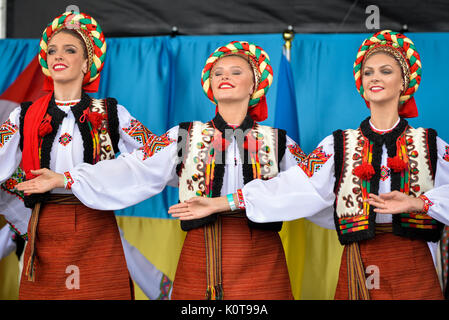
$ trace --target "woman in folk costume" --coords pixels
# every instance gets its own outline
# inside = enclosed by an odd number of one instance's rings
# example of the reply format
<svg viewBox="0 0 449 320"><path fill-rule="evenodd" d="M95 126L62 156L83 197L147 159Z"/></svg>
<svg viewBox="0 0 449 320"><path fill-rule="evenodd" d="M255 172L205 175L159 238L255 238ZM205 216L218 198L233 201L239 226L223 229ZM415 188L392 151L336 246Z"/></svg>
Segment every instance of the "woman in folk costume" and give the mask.
<svg viewBox="0 0 449 320"><path fill-rule="evenodd" d="M28 181L40 173L43 167L62 173L81 163L93 164L103 160L114 158L116 152L126 153L143 146L150 133L113 98L101 99L92 99L85 92L97 92L106 52L106 44L102 30L95 20L86 14L67 12L54 19L44 31L40 44L39 60L46 78L44 88L49 93L32 103L24 103L10 114L9 119L0 127L0 182L6 181L20 164ZM88 208L79 201L70 190L59 188L46 193L25 194L25 206L33 209L28 227L28 243L25 250L24 265L19 293L19 299L133 299L133 293L114 212L110 211L102 212ZM8 184L12 193L19 179ZM7 217L18 221L24 217Z"/></svg>
<svg viewBox="0 0 449 320"><path fill-rule="evenodd" d="M197 121L179 124L160 137L155 136L143 149L115 160L101 163L91 166L84 164L70 170L66 175L70 176L72 192L89 207L113 210L126 207L144 200L162 191L166 185L179 186L179 201L184 201L194 196L217 197L234 192L253 179L269 179L297 163L293 155L287 151L287 145L296 145L283 131L258 124L267 118L266 93L272 81L272 71L269 58L262 48L246 42L235 41L217 49L208 59L202 74L202 86L209 99L218 106L215 118L205 123ZM173 287L172 299L292 299L289 277L282 245L278 232L283 223L253 223L240 211L229 215L214 215L201 219L181 222L181 226L187 233L178 264ZM23 185L26 192L63 186L63 177L48 171L40 177Z"/></svg>
<svg viewBox="0 0 449 320"><path fill-rule="evenodd" d="M335 299L442 299L442 293L427 241L438 242L443 225L436 220L447 221L447 211L428 211L428 199L424 193L438 185L449 182L448 145L437 136L435 130L410 127L404 118L417 116L417 108L413 96L421 80L421 65L420 58L412 41L400 33L388 31L380 31L364 41L359 50L354 66L354 74L357 88L370 109L371 116L364 120L358 129L338 130L324 139L308 157L298 149L292 149L301 160L299 167L292 168L269 181L255 180L245 185L242 190L234 194L235 203L242 203L250 220L257 222L269 222L281 220L290 220L313 215L322 216L321 225L336 229L340 241L344 247ZM399 215L378 214L374 206L370 204L370 194L386 193L392 191L403 193L416 200L418 204L413 211L402 211ZM230 209L224 197L215 199L192 199L185 203L173 206L169 212L183 219L199 218L212 213ZM447 203L447 197L439 200ZM324 220L328 215L327 226Z"/></svg>

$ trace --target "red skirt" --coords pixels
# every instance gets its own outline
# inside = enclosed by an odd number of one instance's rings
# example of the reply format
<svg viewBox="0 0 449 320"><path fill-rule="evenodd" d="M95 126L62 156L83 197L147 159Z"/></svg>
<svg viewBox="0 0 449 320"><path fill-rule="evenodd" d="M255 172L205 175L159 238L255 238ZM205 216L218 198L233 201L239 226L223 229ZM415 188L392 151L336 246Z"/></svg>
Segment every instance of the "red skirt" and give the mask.
<svg viewBox="0 0 449 320"><path fill-rule="evenodd" d="M71 205L65 205L48 203L43 205L40 210L35 245L36 258L35 277L35 282L28 281L25 271L22 273L19 292L19 299L24 300L70 300L105 299L109 300L118 299L123 300L133 299L133 285L130 279L119 232L114 213L110 211L102 211L91 209L81 204ZM24 258L24 271L30 255L30 249L27 243Z"/></svg>
<svg viewBox="0 0 449 320"><path fill-rule="evenodd" d="M408 238L396 236L391 233L386 233L382 234L377 234L374 239L359 242L360 251L364 268L369 271L367 275L370 300L424 300L428 299L432 300L443 299L442 291L439 282L430 251L426 242L419 240L412 240ZM348 300L347 251L345 246L342 258L339 274L339 278L335 295L336 300Z"/></svg>
<svg viewBox="0 0 449 320"><path fill-rule="evenodd" d="M222 217L222 276L224 299L229 300L280 300L293 299L288 271L282 243L278 233L274 231L256 230L248 227L247 219L243 217ZM206 274L206 257L204 228L199 228L188 231L181 253L173 285L172 300L204 300L206 296L207 283Z"/></svg>

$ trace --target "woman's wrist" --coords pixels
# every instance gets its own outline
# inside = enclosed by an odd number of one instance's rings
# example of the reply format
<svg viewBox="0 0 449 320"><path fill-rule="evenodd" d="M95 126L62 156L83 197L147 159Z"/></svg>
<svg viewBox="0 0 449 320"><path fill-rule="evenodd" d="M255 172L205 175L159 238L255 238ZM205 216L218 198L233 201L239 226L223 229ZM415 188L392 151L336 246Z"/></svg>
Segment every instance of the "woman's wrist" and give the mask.
<svg viewBox="0 0 449 320"><path fill-rule="evenodd" d="M58 174L58 176L57 183L58 183L57 187L62 188L66 188L64 189L70 190L72 185L74 182L73 178L71 176L69 171L65 172L63 173L65 174Z"/></svg>
<svg viewBox="0 0 449 320"><path fill-rule="evenodd" d="M416 205L420 207L419 208L418 212L426 213L430 210L429 209L433 204L428 198L428 197L423 194L422 194L416 199L419 200L419 204Z"/></svg>

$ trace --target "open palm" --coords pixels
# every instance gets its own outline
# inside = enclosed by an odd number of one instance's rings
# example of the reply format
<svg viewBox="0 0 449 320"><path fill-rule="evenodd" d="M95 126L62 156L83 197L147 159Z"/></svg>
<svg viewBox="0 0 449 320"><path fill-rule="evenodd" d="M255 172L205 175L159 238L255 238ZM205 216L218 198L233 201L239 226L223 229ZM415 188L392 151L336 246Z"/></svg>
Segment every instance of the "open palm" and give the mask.
<svg viewBox="0 0 449 320"><path fill-rule="evenodd" d="M410 196L398 191L392 191L392 192L378 195L370 194L369 196L368 203L376 208L374 210L375 212L383 214L395 214L409 212L414 212L421 211L423 207L423 202L421 199Z"/></svg>
<svg viewBox="0 0 449 320"><path fill-rule="evenodd" d="M17 189L24 192L26 194L43 193L51 190L58 187L64 187L64 175L56 173L48 169L44 168L44 169L35 170L31 170L31 173L38 176L34 178L18 184Z"/></svg>
<svg viewBox="0 0 449 320"><path fill-rule="evenodd" d="M168 213L177 218L181 220L190 220L202 218L210 215L218 211L217 202L218 198L195 197L181 203L174 205L169 208Z"/></svg>

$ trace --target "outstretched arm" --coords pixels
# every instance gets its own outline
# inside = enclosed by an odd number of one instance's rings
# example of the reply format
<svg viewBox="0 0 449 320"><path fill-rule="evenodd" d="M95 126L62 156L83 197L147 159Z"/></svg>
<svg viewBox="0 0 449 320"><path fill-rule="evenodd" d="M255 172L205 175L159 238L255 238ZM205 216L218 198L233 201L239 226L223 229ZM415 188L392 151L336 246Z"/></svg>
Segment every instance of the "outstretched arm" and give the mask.
<svg viewBox="0 0 449 320"><path fill-rule="evenodd" d="M177 158L178 160L176 139L178 130L175 128L162 136L151 135L145 146L131 153L123 154L116 159L100 161L94 165L82 163L62 175L44 169L35 182L29 181L28 185L22 186L25 192L34 193L47 191L57 187L65 187L71 190L76 197L86 206L100 210L119 210L136 204L161 192L167 184L172 185L177 178L176 172ZM64 185L64 175L67 181Z"/></svg>
<svg viewBox="0 0 449 320"><path fill-rule="evenodd" d="M264 222L287 221L306 217L310 218L318 213L326 213L311 221L323 227L333 228L332 211L326 211L327 207L331 209L335 199L333 192L334 179L334 167L332 155L328 152L332 147L332 137L324 140L327 150L323 149L320 145L312 154L313 160L309 159L297 146L292 146L290 153L297 155L298 163L271 180L265 181L258 179L252 181L245 185L240 193L232 193L232 200L224 196L216 198L209 198L195 197L185 202L170 207L169 213L182 220L189 220L201 218L215 213L230 212L234 208L245 209L249 219L255 222Z"/></svg>

